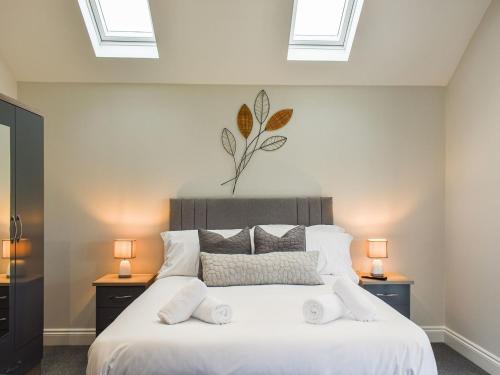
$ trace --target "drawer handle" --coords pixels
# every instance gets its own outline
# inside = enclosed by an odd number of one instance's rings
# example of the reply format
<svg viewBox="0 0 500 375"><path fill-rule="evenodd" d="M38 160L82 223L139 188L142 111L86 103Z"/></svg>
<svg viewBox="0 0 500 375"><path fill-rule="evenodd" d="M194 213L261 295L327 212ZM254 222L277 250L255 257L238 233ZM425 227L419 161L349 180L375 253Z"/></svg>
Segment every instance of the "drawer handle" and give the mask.
<svg viewBox="0 0 500 375"><path fill-rule="evenodd" d="M396 293L395 293L377 293L376 296L379 297L396 297L400 295Z"/></svg>
<svg viewBox="0 0 500 375"><path fill-rule="evenodd" d="M4 296L0 296L0 300L5 300L9 297L5 295Z"/></svg>
<svg viewBox="0 0 500 375"><path fill-rule="evenodd" d="M0 318L0 321L5 321L8 319L4 317L2 318Z"/></svg>
<svg viewBox="0 0 500 375"><path fill-rule="evenodd" d="M122 296L111 296L108 298L112 299L121 300L131 299L133 297L130 295L126 295Z"/></svg>

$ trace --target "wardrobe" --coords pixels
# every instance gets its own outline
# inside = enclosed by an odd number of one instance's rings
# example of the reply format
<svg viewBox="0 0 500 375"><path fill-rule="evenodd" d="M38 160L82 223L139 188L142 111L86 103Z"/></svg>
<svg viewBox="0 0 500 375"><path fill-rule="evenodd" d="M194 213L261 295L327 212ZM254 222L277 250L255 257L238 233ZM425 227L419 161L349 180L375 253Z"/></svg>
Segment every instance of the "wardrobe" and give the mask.
<svg viewBox="0 0 500 375"><path fill-rule="evenodd" d="M43 350L44 225L44 192L43 117L35 111L10 98L0 95L0 236L1 241L0 276L0 374L21 374L38 372Z"/></svg>

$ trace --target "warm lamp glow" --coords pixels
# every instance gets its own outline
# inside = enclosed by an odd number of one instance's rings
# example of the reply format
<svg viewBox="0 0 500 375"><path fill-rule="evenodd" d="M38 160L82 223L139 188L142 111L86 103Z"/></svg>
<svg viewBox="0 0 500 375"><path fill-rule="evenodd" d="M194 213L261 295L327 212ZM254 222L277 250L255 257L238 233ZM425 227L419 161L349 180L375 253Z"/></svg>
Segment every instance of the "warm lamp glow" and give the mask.
<svg viewBox="0 0 500 375"><path fill-rule="evenodd" d="M387 249L387 245L388 241L385 239L368 239L368 257L371 258L387 258L388 256Z"/></svg>
<svg viewBox="0 0 500 375"><path fill-rule="evenodd" d="M10 248L11 244L9 239L5 239L3 240L2 241L2 258L10 258Z"/></svg>
<svg viewBox="0 0 500 375"><path fill-rule="evenodd" d="M31 256L31 243L28 239L22 238L16 245L16 249L15 253L17 259L27 258ZM1 254L2 258L9 259L11 256L11 241L8 239L4 239L2 242L2 252Z"/></svg>
<svg viewBox="0 0 500 375"><path fill-rule="evenodd" d="M30 257L31 255L32 249L32 245L30 240L25 238L22 238L16 245L15 255L16 259L25 259Z"/></svg>
<svg viewBox="0 0 500 375"><path fill-rule="evenodd" d="M128 259L135 258L135 243L136 241L132 239L118 239L114 241L114 257L120 259Z"/></svg>
<svg viewBox="0 0 500 375"><path fill-rule="evenodd" d="M369 258L373 258L372 262L371 275L375 277L384 277L384 269L382 260L380 258L388 258L387 249L387 239L368 239L367 242L368 246L368 250L367 255Z"/></svg>

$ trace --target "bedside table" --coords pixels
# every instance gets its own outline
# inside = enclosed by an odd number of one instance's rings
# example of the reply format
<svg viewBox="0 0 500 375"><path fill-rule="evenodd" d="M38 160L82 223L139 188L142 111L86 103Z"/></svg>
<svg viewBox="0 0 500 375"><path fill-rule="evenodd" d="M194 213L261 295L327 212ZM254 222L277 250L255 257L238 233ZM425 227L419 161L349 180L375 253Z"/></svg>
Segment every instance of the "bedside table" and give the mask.
<svg viewBox="0 0 500 375"><path fill-rule="evenodd" d="M96 336L100 334L108 325L112 323L119 314L133 301L146 290L149 285L154 281L156 274L134 274L129 278L119 278L117 274L108 274L94 281L92 285L96 287Z"/></svg>
<svg viewBox="0 0 500 375"><path fill-rule="evenodd" d="M369 273L359 273L361 286L368 291L381 299L410 320L410 289L414 282L415 281L409 279L405 276L398 273L390 273L386 273L387 280L379 280L362 278L363 275L369 275Z"/></svg>
<svg viewBox="0 0 500 375"><path fill-rule="evenodd" d="M9 329L9 305L10 283L10 278L7 277L6 274L0 274L0 337L7 333Z"/></svg>

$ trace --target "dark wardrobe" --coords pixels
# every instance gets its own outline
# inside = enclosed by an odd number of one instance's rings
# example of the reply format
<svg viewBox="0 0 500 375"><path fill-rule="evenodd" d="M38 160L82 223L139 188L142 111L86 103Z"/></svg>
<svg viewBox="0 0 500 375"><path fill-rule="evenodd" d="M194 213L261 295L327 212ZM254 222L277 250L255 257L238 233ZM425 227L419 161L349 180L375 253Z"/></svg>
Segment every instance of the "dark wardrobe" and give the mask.
<svg viewBox="0 0 500 375"><path fill-rule="evenodd" d="M0 95L0 237L2 243L0 263L0 374L24 374L33 369L35 373L43 354L43 320L44 224L43 117L14 100Z"/></svg>

